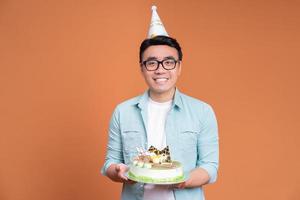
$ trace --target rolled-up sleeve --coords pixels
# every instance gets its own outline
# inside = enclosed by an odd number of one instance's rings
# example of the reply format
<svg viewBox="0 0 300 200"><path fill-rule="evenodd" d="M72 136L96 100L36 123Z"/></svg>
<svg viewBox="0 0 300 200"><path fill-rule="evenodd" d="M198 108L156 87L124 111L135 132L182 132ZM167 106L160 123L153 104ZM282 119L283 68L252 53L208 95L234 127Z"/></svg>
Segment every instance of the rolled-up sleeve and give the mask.
<svg viewBox="0 0 300 200"><path fill-rule="evenodd" d="M106 171L108 167L112 164L117 163L122 163L124 162L122 148L122 143L120 127L120 113L118 107L117 107L114 112L110 121L109 130L109 135L106 155L105 162L101 170L102 175L106 175Z"/></svg>
<svg viewBox="0 0 300 200"><path fill-rule="evenodd" d="M201 126L201 131L198 135L197 142L198 153L197 160L197 167L198 167L202 168L208 172L210 178L209 183L212 183L216 181L219 164L219 143L218 130L217 121L213 110L210 105L206 105L203 109L202 115Z"/></svg>

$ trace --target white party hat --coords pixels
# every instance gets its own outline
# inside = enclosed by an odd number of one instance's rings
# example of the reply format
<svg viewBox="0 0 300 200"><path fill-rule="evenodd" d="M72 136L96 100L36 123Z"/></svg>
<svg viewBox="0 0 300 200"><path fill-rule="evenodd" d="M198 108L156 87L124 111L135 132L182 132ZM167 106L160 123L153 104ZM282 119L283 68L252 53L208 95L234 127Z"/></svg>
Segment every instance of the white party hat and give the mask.
<svg viewBox="0 0 300 200"><path fill-rule="evenodd" d="M168 36L168 34L165 29L161 20L156 10L157 8L156 6L152 6L152 14L151 21L149 29L148 36L147 38L152 38L156 36L161 35Z"/></svg>

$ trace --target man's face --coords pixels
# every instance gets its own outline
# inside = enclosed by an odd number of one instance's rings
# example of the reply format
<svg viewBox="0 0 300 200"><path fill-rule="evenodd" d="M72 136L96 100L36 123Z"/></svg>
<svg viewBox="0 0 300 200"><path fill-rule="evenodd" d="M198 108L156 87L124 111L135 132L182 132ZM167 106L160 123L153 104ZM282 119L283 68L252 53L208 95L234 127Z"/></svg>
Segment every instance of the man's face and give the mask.
<svg viewBox="0 0 300 200"><path fill-rule="evenodd" d="M168 96L173 95L176 83L179 76L181 72L181 63L177 61L175 68L171 70L167 70L163 68L162 64L159 64L159 68L153 71L148 71L142 63L141 67L142 73L148 86L150 90L150 95L161 96ZM142 62L144 61L153 60L162 61L166 59L173 59L178 61L178 53L176 49L172 47L165 45L155 45L147 48L144 52L142 58Z"/></svg>

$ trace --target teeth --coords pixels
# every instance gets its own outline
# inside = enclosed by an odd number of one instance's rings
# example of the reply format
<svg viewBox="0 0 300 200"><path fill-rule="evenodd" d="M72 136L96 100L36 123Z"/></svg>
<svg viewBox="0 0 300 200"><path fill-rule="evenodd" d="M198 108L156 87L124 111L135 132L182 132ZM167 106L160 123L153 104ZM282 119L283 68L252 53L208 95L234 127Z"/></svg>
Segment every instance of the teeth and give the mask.
<svg viewBox="0 0 300 200"><path fill-rule="evenodd" d="M167 81L167 78L158 78L153 80L157 81L155 82L162 82Z"/></svg>

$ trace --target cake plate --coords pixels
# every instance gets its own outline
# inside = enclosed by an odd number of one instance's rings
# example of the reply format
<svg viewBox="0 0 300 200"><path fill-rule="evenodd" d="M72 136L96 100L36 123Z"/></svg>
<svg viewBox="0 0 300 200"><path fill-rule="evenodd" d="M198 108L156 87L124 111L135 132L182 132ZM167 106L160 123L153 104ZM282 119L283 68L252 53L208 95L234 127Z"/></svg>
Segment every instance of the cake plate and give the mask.
<svg viewBox="0 0 300 200"><path fill-rule="evenodd" d="M137 179L131 178L129 178L128 173L127 171L124 175L130 180L135 181L141 183L153 184L158 185L169 185L182 183L186 181L189 177L188 178L188 173L184 173L184 178L182 180L174 182L152 182L142 181Z"/></svg>

